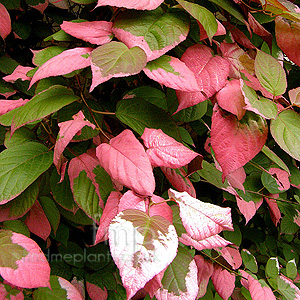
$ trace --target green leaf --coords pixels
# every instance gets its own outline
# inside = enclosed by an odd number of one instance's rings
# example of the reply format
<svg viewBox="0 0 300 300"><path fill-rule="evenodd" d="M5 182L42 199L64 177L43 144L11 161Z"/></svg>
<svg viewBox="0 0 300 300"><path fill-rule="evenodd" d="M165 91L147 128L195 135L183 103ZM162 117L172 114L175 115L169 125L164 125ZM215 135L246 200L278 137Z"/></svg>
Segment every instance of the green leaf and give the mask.
<svg viewBox="0 0 300 300"><path fill-rule="evenodd" d="M76 243L69 241L67 245L67 247L63 245L58 246L58 250L60 254L61 254L64 261L68 264L75 267L82 268L84 265L84 260L85 258L83 250L79 247Z"/></svg>
<svg viewBox="0 0 300 300"><path fill-rule="evenodd" d="M52 262L51 258L51 254L48 258L51 269L51 275L55 275L64 278L69 281L70 279L71 281L72 277L73 274L70 266L62 260L58 260L59 255L55 254L54 254L52 258L55 258Z"/></svg>
<svg viewBox="0 0 300 300"><path fill-rule="evenodd" d="M203 101L191 107L181 110L173 116L174 120L180 122L184 122L186 123L194 121L199 119L203 117L207 111L207 101Z"/></svg>
<svg viewBox="0 0 300 300"><path fill-rule="evenodd" d="M85 213L93 219L99 222L102 214L102 209L99 205L99 198L96 192L96 189L91 179L86 175L88 174L84 170L80 172L79 176L74 178L73 185L73 194L75 200Z"/></svg>
<svg viewBox="0 0 300 300"><path fill-rule="evenodd" d="M117 118L122 122L129 126L139 134L142 135L145 128L150 128L161 129L168 135L176 139L176 140L180 140L180 135L177 127L175 123L171 117L165 111L150 103L140 98L133 98L131 99L124 99L118 102L116 113Z"/></svg>
<svg viewBox="0 0 300 300"><path fill-rule="evenodd" d="M50 46L34 53L33 62L36 66L40 67L42 65L47 61L50 59L66 50L68 48L57 46Z"/></svg>
<svg viewBox="0 0 300 300"><path fill-rule="evenodd" d="M278 276L276 280L277 280L277 285L279 293L283 295L284 296L286 300L294 300L298 298L299 298L299 289L293 284L286 279L285 280L280 276ZM291 286L293 285L294 287Z"/></svg>
<svg viewBox="0 0 300 300"><path fill-rule="evenodd" d="M145 52L141 48L137 47L128 48L124 43L114 41L98 47L91 54L91 62L99 68L99 73L98 71L97 76L101 75L102 83L105 78L107 80L113 77L120 77L132 75L139 73L145 67L147 62L147 58Z"/></svg>
<svg viewBox="0 0 300 300"><path fill-rule="evenodd" d="M5 203L17 196L22 192L44 172L50 167L53 161L53 152L50 152L47 147L39 143L29 142L28 143L9 148L0 153L0 202Z"/></svg>
<svg viewBox="0 0 300 300"><path fill-rule="evenodd" d="M234 224L233 223L234 231L223 231L223 235L225 239L229 241L238 246L240 246L240 245L242 241L242 234L240 229L238 225Z"/></svg>
<svg viewBox="0 0 300 300"><path fill-rule="evenodd" d="M183 247L178 247L178 251L176 256L172 262L167 268L162 279L162 286L166 289L171 293L173 293L178 296L183 292L187 292L186 277L189 271L189 266L192 260L191 256L187 249Z"/></svg>
<svg viewBox="0 0 300 300"><path fill-rule="evenodd" d="M258 271L258 266L255 258L248 250L244 249L241 251L241 255L244 266L253 273L257 273Z"/></svg>
<svg viewBox="0 0 300 300"><path fill-rule="evenodd" d="M69 175L68 177L67 171L62 182L60 182L60 176L57 172L55 168L52 172L50 180L51 189L53 196L54 200L61 206L65 209L75 213L78 208L77 204L74 201L72 192L70 186Z"/></svg>
<svg viewBox="0 0 300 300"><path fill-rule="evenodd" d="M126 299L126 291L124 287L120 285L117 285L116 291L109 291L108 294L108 298L106 299L113 300L122 300Z"/></svg>
<svg viewBox="0 0 300 300"><path fill-rule="evenodd" d="M136 88L126 93L126 95L122 98L124 99L137 98L142 98L146 101L149 102L166 111L168 111L168 107L167 103L166 96L161 90L154 88L150 86L143 86Z"/></svg>
<svg viewBox="0 0 300 300"><path fill-rule="evenodd" d="M4 56L4 55L0 57L0 71L5 74L11 74L19 64L13 59L7 56ZM0 2L1 4L1 0Z"/></svg>
<svg viewBox="0 0 300 300"><path fill-rule="evenodd" d="M270 174L266 172L262 172L261 176L261 180L265 188L272 194L282 193L283 192L279 190L279 187L277 183L275 178Z"/></svg>
<svg viewBox="0 0 300 300"><path fill-rule="evenodd" d="M29 129L25 127L22 127L15 131L13 135L11 137L11 133L9 130L6 134L4 144L5 145L7 149L8 148L18 145L24 144L28 142L32 142L36 141L36 137L34 132L33 132Z"/></svg>
<svg viewBox="0 0 300 300"><path fill-rule="evenodd" d="M19 267L16 263L16 261L20 260L28 255L28 252L21 246L17 244L13 243L11 239L13 235L13 232L9 230L0 230L0 266L1 268L5 267L13 269L17 269Z"/></svg>
<svg viewBox="0 0 300 300"><path fill-rule="evenodd" d="M244 83L242 89L246 102L247 106L245 108L263 116L264 117L270 119L275 119L277 115L277 108L276 104L269 99L261 97L262 98L258 98L258 96L256 92L245 84Z"/></svg>
<svg viewBox="0 0 300 300"><path fill-rule="evenodd" d="M279 146L291 156L300 162L300 151L299 153L300 145L300 118L299 114L292 110L285 110L278 114L277 118L275 120L271 120L270 129L272 135L275 140Z"/></svg>
<svg viewBox="0 0 300 300"><path fill-rule="evenodd" d="M229 0L208 0L211 2L218 5L219 6L228 12L237 19L243 23L245 22L243 15L236 5L231 1Z"/></svg>
<svg viewBox="0 0 300 300"><path fill-rule="evenodd" d="M94 284L103 289L106 288L109 290L111 290L115 291L117 287L117 284L116 279L113 273L109 270L104 269L102 270L101 270L92 274L88 274L86 277L86 281L90 282L90 283ZM125 297L124 299L126 299L126 294Z"/></svg>
<svg viewBox="0 0 300 300"><path fill-rule="evenodd" d="M60 219L60 215L59 211L56 206L53 200L49 197L45 196L41 196L39 199L39 201L49 222L55 234L57 230L59 225Z"/></svg>
<svg viewBox="0 0 300 300"><path fill-rule="evenodd" d="M3 228L9 230L13 231L14 232L22 234L28 237L30 237L30 232L27 226L23 221L19 220L11 220L3 222Z"/></svg>
<svg viewBox="0 0 300 300"><path fill-rule="evenodd" d="M72 2L80 4L84 4L85 5L93 3L97 1L98 0L71 0Z"/></svg>
<svg viewBox="0 0 300 300"><path fill-rule="evenodd" d="M289 261L288 262L286 266L287 277L288 277L293 280L297 277L297 266L295 260L296 259L293 259Z"/></svg>
<svg viewBox="0 0 300 300"><path fill-rule="evenodd" d="M12 93L12 95L15 91L15 88L9 83L4 81L4 80L1 79L0 82L0 93L3 94L7 94Z"/></svg>
<svg viewBox="0 0 300 300"><path fill-rule="evenodd" d="M60 212L65 218L73 223L81 225L93 225L94 223L94 221L90 218L80 209L77 210L75 214L74 213L64 209L62 207L58 207L60 211Z"/></svg>
<svg viewBox="0 0 300 300"><path fill-rule="evenodd" d="M278 157L276 153L275 153L269 148L265 145L264 145L261 151L276 164L281 168L287 172L289 174L291 174L290 170L280 157Z"/></svg>
<svg viewBox="0 0 300 300"><path fill-rule="evenodd" d="M108 264L112 262L112 258L109 254L109 246L103 243L97 243L99 244L93 246L86 249L86 256L85 267L89 268L96 271L105 268ZM94 228L96 232L97 227L94 227Z"/></svg>
<svg viewBox="0 0 300 300"><path fill-rule="evenodd" d="M270 55L265 53L262 51L258 50L255 60L255 73L261 84L266 90L275 96L282 95L285 91L287 87L287 81L285 72L283 68L280 64L275 58Z"/></svg>
<svg viewBox="0 0 300 300"><path fill-rule="evenodd" d="M272 278L276 278L279 274L279 268L280 270L278 259L277 257L271 257L267 262L265 271L266 275L266 277Z"/></svg>
<svg viewBox="0 0 300 300"><path fill-rule="evenodd" d="M55 236L52 230L51 234L50 234L52 238L66 246L68 246L67 245L69 238L69 227L62 222L60 222L57 230ZM48 260L50 260L49 258Z"/></svg>
<svg viewBox="0 0 300 300"><path fill-rule="evenodd" d="M102 167L98 166L95 168L94 168L93 172L95 175L95 181L98 185L99 186L99 190L101 197L105 204L108 197L113 190L113 184L111 178L107 172Z"/></svg>
<svg viewBox="0 0 300 300"><path fill-rule="evenodd" d="M66 87L60 86L53 86L48 89L35 96L28 102L17 111L12 122L12 127L14 130L26 124L43 118L52 113L57 111L63 107L75 101L81 99L76 95L74 95L72 91Z"/></svg>
<svg viewBox="0 0 300 300"><path fill-rule="evenodd" d="M211 40L215 33L216 33L218 26L215 16L208 10L204 7L197 4L181 0L177 0L178 3L191 15L197 20L199 21L204 28L209 39Z"/></svg>
<svg viewBox="0 0 300 300"><path fill-rule="evenodd" d="M36 290L34 291L33 295L33 299L36 300L66 300L71 299L68 297L67 290L63 288L62 288L58 280L58 276L51 275L50 277L50 281L51 289L47 287L40 287Z"/></svg>
<svg viewBox="0 0 300 300"><path fill-rule="evenodd" d="M29 5L35 6L39 4L44 4L45 2L45 0L26 0L26 3Z"/></svg>
<svg viewBox="0 0 300 300"><path fill-rule="evenodd" d="M0 4L1 2L6 8L8 10L16 9L17 11L20 7L20 1L22 0L0 0Z"/></svg>

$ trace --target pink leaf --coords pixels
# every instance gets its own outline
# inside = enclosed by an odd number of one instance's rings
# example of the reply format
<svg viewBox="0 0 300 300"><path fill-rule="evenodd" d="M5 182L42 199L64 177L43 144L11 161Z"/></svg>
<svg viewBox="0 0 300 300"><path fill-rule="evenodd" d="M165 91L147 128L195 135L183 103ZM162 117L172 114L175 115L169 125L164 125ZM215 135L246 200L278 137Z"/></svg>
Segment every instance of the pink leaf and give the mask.
<svg viewBox="0 0 300 300"><path fill-rule="evenodd" d="M37 5L30 5L31 7L36 9L42 13L43 14L45 9L47 8L49 4L49 0L45 0L45 1L44 3L40 3Z"/></svg>
<svg viewBox="0 0 300 300"><path fill-rule="evenodd" d="M300 87L297 87L297 88L289 90L288 95L289 93L290 102L291 100L292 105L295 105L299 107L300 105Z"/></svg>
<svg viewBox="0 0 300 300"><path fill-rule="evenodd" d="M29 100L26 99L24 100L20 98L19 100L0 100L0 115L2 115L18 107L25 105Z"/></svg>
<svg viewBox="0 0 300 300"><path fill-rule="evenodd" d="M64 75L72 72L73 71L78 70L90 66L90 58L86 56L92 52L93 48L73 48L75 49L70 49L63 52L53 57L47 61L37 70L32 79L29 88L36 82L41 79L46 78L51 76L55 76Z"/></svg>
<svg viewBox="0 0 300 300"><path fill-rule="evenodd" d="M245 102L244 97L241 90L241 84L240 80L236 79L234 79L230 81L227 81L226 85L216 94L216 99L220 107L225 110L237 116L238 120L242 119L245 113L245 108L244 110Z"/></svg>
<svg viewBox="0 0 300 300"><path fill-rule="evenodd" d="M108 296L108 293L105 287L104 286L104 290L103 290L99 287L96 285L89 282L86 282L86 287L89 297L93 300L106 300Z"/></svg>
<svg viewBox="0 0 300 300"><path fill-rule="evenodd" d="M78 281L76 277L73 277L72 281L71 282L71 283L79 292L83 299L84 297L85 299L85 292L84 281L83 279L79 280Z"/></svg>
<svg viewBox="0 0 300 300"><path fill-rule="evenodd" d="M161 167L161 169L168 180L174 188L180 192L184 192L185 191L190 195L195 198L196 198L196 192L194 187L192 183L186 175L185 171L181 168L177 169L176 170L171 168Z"/></svg>
<svg viewBox="0 0 300 300"><path fill-rule="evenodd" d="M195 260L192 260L189 266L189 271L186 276L185 278L186 292L182 292L180 295L176 295L172 292L170 292L162 287L155 293L157 300L183 300L187 299L192 300L196 299L198 292L198 288L197 275L198 271L197 266Z"/></svg>
<svg viewBox="0 0 300 300"><path fill-rule="evenodd" d="M155 181L150 161L142 145L130 130L124 130L121 134L110 140L110 144L102 144L97 147L97 156L99 159L101 165L112 178L124 185L130 188L137 193L141 195L152 196L155 188Z"/></svg>
<svg viewBox="0 0 300 300"><path fill-rule="evenodd" d="M187 67L185 63L174 57L164 55L159 58L153 61L149 62L143 70L148 77L167 87L182 91L191 92L200 91L194 73Z"/></svg>
<svg viewBox="0 0 300 300"><path fill-rule="evenodd" d="M269 170L269 174L275 179L278 185L278 189L281 191L284 191L289 189L290 187L289 175L287 172L287 171L277 168L270 168Z"/></svg>
<svg viewBox="0 0 300 300"><path fill-rule="evenodd" d="M174 200L179 204L180 210L180 216L182 220L184 226L188 234L193 238L197 240L204 240L204 239L215 235L219 233L223 230L233 230L232 222L231 217L231 208L224 208L214 205L210 203L203 202L197 199L192 197L185 192L181 193L171 189L169 189L169 197Z"/></svg>
<svg viewBox="0 0 300 300"><path fill-rule="evenodd" d="M211 135L211 145L215 153L215 156L223 171L223 181L227 175L240 168L250 161L254 156L260 152L266 141L268 133L268 127L264 119L257 115L247 113L247 118L243 123L239 122L234 115L227 115L216 105L215 105L212 118Z"/></svg>
<svg viewBox="0 0 300 300"><path fill-rule="evenodd" d="M228 241L223 238L217 234L209 237L202 240L198 240L194 239L187 234L183 233L179 238L179 241L188 246L191 246L200 251L206 249L211 249L220 247L224 247L232 243Z"/></svg>
<svg viewBox="0 0 300 300"><path fill-rule="evenodd" d="M61 9L69 9L69 2L66 1L68 0L49 0L50 3L57 7Z"/></svg>
<svg viewBox="0 0 300 300"><path fill-rule="evenodd" d="M6 287L10 288L8 290L14 289L14 293L17 292L16 289L16 287L11 285L7 282L3 282L6 284L0 284L0 299L3 300L8 300L6 299L15 300L22 300L24 299L24 295L21 289L19 292L19 293L16 294L10 293L10 295L6 289Z"/></svg>
<svg viewBox="0 0 300 300"><path fill-rule="evenodd" d="M81 295L79 291L77 290L75 286L73 286L70 282L65 279L61 277L58 277L58 281L62 289L66 290L67 294L67 299L72 300L82 300L84 299Z"/></svg>
<svg viewBox="0 0 300 300"><path fill-rule="evenodd" d="M6 99L11 96L17 93L17 91L15 90L11 92L1 93L0 94L0 95L5 97Z"/></svg>
<svg viewBox="0 0 300 300"><path fill-rule="evenodd" d="M100 242L102 242L108 239L108 231L109 225L113 218L117 215L118 211L118 207L122 193L113 191L108 198L105 205L100 221L96 236L95 243L96 244Z"/></svg>
<svg viewBox="0 0 300 300"><path fill-rule="evenodd" d="M254 70L254 59L252 58L242 49L235 43L230 43L222 42L220 46L220 49L222 53L224 58L228 60L230 63L230 70L229 77L238 79L241 78L240 70L246 70L249 74L254 75L255 71Z"/></svg>
<svg viewBox="0 0 300 300"><path fill-rule="evenodd" d="M46 216L42 207L38 201L37 200L30 210L25 221L25 223L28 227L31 232L45 240L48 238L51 232L51 226Z"/></svg>
<svg viewBox="0 0 300 300"><path fill-rule="evenodd" d="M109 6L124 7L129 9L144 10L153 10L155 9L162 4L164 0L98 0L97 6L95 7L109 5Z"/></svg>
<svg viewBox="0 0 300 300"><path fill-rule="evenodd" d="M12 243L19 245L25 249L28 253L26 256L16 261L17 269L13 269L8 267L0 267L0 272L1 276L11 284L23 288L49 287L50 273L50 267L46 258L44 254L38 245L31 239L21 234L13 232L11 239Z"/></svg>
<svg viewBox="0 0 300 300"><path fill-rule="evenodd" d="M222 268L218 265L214 265L214 269L213 273L211 277L212 282L217 292L223 300L227 300L231 295L232 294L235 287L235 275Z"/></svg>
<svg viewBox="0 0 300 300"><path fill-rule="evenodd" d="M270 209L270 212L271 218L275 226L277 226L281 218L281 213L277 204L277 201L274 199L269 198L265 197L264 199L265 199ZM278 198L279 196L279 194L272 194L274 195L270 195L274 198Z"/></svg>
<svg viewBox="0 0 300 300"><path fill-rule="evenodd" d="M260 282L251 276L248 277L249 291L251 296L253 300L258 300L265 299L272 300L276 300L276 298L273 293L270 287L266 286L262 286Z"/></svg>
<svg viewBox="0 0 300 300"><path fill-rule="evenodd" d="M226 30L224 26L217 20L216 19L218 26L216 33L213 35L216 36L225 35L226 34ZM197 22L199 26L200 34L200 41L204 40L204 39L208 38L207 34L202 24L198 21Z"/></svg>
<svg viewBox="0 0 300 300"><path fill-rule="evenodd" d="M95 130L95 125L86 120L84 115L81 110L80 112L73 116L73 120L66 121L58 124L60 128L58 135L58 136L54 149L54 156L53 160L59 174L63 162L62 155L62 154L66 147L72 139L84 126L88 126Z"/></svg>
<svg viewBox="0 0 300 300"><path fill-rule="evenodd" d="M10 16L6 8L3 4L0 3L0 25L1 23L0 32L0 36L1 36L3 40L8 36L11 31L11 21Z"/></svg>
<svg viewBox="0 0 300 300"><path fill-rule="evenodd" d="M178 240L175 228L169 221L159 216L150 217L145 213L139 210L133 210L129 209L119 213L112 221L109 227L109 239L111 254L115 262L119 269L123 284L127 292L127 300L128 300L139 290L144 287L147 282L164 269L172 262L176 255L178 244Z"/></svg>
<svg viewBox="0 0 300 300"><path fill-rule="evenodd" d="M159 273L159 274L154 276L151 280L147 282L144 288L147 292L152 300L152 298L154 298L156 292L162 285L161 280L163 276L165 269L164 270ZM162 274L161 276L159 275Z"/></svg>
<svg viewBox="0 0 300 300"><path fill-rule="evenodd" d="M228 263L229 264L230 264L233 269L238 269L242 264L242 259L240 253L237 249L229 247L224 247L222 248L217 250Z"/></svg>
<svg viewBox="0 0 300 300"><path fill-rule="evenodd" d="M24 67L20 65L18 65L13 72L13 73L2 78L5 80L5 81L14 83L17 79L21 79L23 81L27 80L31 80L31 77L29 77L25 74L34 68L31 67Z"/></svg>
<svg viewBox="0 0 300 300"><path fill-rule="evenodd" d="M189 47L182 56L181 59L187 66L195 75L197 82L201 92L190 92L176 91L179 103L178 111L183 109L197 104L204 101L213 95L223 87L229 74L229 62L220 56L213 56L210 48L206 46L202 45L194 45Z"/></svg>
<svg viewBox="0 0 300 300"><path fill-rule="evenodd" d="M61 29L67 33L77 38L93 44L100 45L107 43L111 41L113 36L112 31L112 22L103 21L81 22L79 23L64 21L61 25Z"/></svg>
<svg viewBox="0 0 300 300"><path fill-rule="evenodd" d="M297 209L296 212L298 214L295 215L293 220L295 224L297 224L300 228L300 213Z"/></svg>
<svg viewBox="0 0 300 300"><path fill-rule="evenodd" d="M287 56L291 60L299 66L300 64L299 48L300 46L300 26L298 22L294 22L286 19L278 15L275 19L275 27L276 41L278 45L281 49Z"/></svg>
<svg viewBox="0 0 300 300"><path fill-rule="evenodd" d="M156 204L151 205L149 210L149 214L151 217L157 215L162 217L166 219L171 223L173 223L173 213L171 208L165 201L165 199L155 195L154 194L151 198L151 200Z"/></svg>
<svg viewBox="0 0 300 300"><path fill-rule="evenodd" d="M199 289L197 299L202 297L205 295L207 288L208 283L210 278L213 273L213 265L209 260L205 260L202 255L196 255L194 258L195 261L198 269L198 275L197 273L198 283Z"/></svg>
<svg viewBox="0 0 300 300"><path fill-rule="evenodd" d="M125 210L130 209L134 209L146 212L146 205L145 200L144 198L139 196L139 195L134 194L131 190L128 190L120 199L120 200L118 208L118 213Z"/></svg>
<svg viewBox="0 0 300 300"><path fill-rule="evenodd" d="M243 183L244 183L246 179L246 175L245 171L243 167L242 167L238 169L229 174L228 174L226 178L231 186L235 188L239 189L245 192L245 187L244 189Z"/></svg>
<svg viewBox="0 0 300 300"><path fill-rule="evenodd" d="M185 166L197 156L200 155L186 147L182 144L164 133L161 129L155 129L145 128L143 135L140 137L143 139L144 143L147 148L146 152L149 157L151 164L155 167L159 166L162 167L177 168Z"/></svg>
<svg viewBox="0 0 300 300"><path fill-rule="evenodd" d="M246 220L246 224L248 223L250 219L254 216L256 212L262 203L263 202L262 198L259 202L250 201L248 202L244 200L237 195L236 196L237 205L240 211L244 216Z"/></svg>

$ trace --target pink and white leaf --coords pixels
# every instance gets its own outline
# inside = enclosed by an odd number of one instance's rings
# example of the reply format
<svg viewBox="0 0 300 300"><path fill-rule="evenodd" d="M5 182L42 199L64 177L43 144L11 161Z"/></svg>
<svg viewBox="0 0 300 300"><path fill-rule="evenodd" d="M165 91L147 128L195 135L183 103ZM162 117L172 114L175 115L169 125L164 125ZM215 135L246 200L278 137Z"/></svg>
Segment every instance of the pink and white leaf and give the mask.
<svg viewBox="0 0 300 300"><path fill-rule="evenodd" d="M54 149L54 156L53 160L58 172L60 173L60 170L63 162L62 155L62 154L66 147L72 139L84 126L88 126L94 129L96 128L94 124L93 124L87 120L85 120L85 117L82 111L81 111L76 114L77 115L72 116L73 120L66 121L58 124L58 125L60 129L58 135L58 136Z"/></svg>
<svg viewBox="0 0 300 300"><path fill-rule="evenodd" d="M53 57L44 63L36 72L32 78L30 83L30 87L37 81L51 76L55 76L64 75L83 68L90 66L91 64L89 56L93 49L86 47L81 47L83 48L77 47L79 48L70 49L66 50L59 54Z"/></svg>
<svg viewBox="0 0 300 300"><path fill-rule="evenodd" d="M209 237L202 240L198 240L194 239L187 234L183 233L179 238L179 241L188 246L191 246L200 251L206 249L211 249L220 247L224 247L232 243L228 241L223 238L217 234Z"/></svg>
<svg viewBox="0 0 300 300"><path fill-rule="evenodd" d="M76 287L73 285L67 280L61 277L58 277L58 281L62 289L66 290L67 294L67 299L72 300L84 300L84 299Z"/></svg>
<svg viewBox="0 0 300 300"><path fill-rule="evenodd" d="M170 292L166 289L162 287L155 293L155 297L159 300L184 300L188 299L190 300L194 300L197 298L198 290L198 282L197 275L198 271L197 266L195 260L192 260L189 266L189 271L186 276L185 278L186 292L181 292L180 295L177 295L172 292Z"/></svg>
<svg viewBox="0 0 300 300"><path fill-rule="evenodd" d="M215 235L219 233L223 230L233 230L231 215L231 209L217 206L210 203L203 202L197 199L192 197L185 192L178 192L169 188L169 197L175 200L179 205L180 211L180 215L183 224L188 234L194 239L199 240L203 240L207 238Z"/></svg>
<svg viewBox="0 0 300 300"><path fill-rule="evenodd" d="M12 29L11 26L11 19L9 14L6 8L3 4L0 3L0 25L1 23L0 32L0 36L1 36L3 40L9 35Z"/></svg>
<svg viewBox="0 0 300 300"><path fill-rule="evenodd" d="M273 198L278 198L279 196L279 194L274 194L270 196L274 197L272 198L273 199L265 197L266 198L264 198L268 205L270 209L270 212L271 218L275 226L277 226L281 218L281 213L278 206L277 201L274 199Z"/></svg>
<svg viewBox="0 0 300 300"><path fill-rule="evenodd" d="M44 240L46 240L49 236L51 232L51 226L46 216L42 207L38 201L37 200L30 210L25 221L25 223L28 227L30 231Z"/></svg>
<svg viewBox="0 0 300 300"><path fill-rule="evenodd" d="M4 77L3 76L3 80L7 81L8 82L14 83L17 79L21 79L23 81L27 80L31 80L31 77L29 77L25 74L34 68L31 67L26 67L19 65L18 65L13 72L13 73Z"/></svg>
<svg viewBox="0 0 300 300"><path fill-rule="evenodd" d="M112 22L102 21L81 22L79 23L65 21L60 25L62 30L69 34L77 38L93 44L100 45L107 43L111 41L113 36L112 29Z"/></svg>
<svg viewBox="0 0 300 300"><path fill-rule="evenodd" d="M163 0L98 0L97 6L95 7L108 5L110 6L123 7L128 9L145 10L153 10L160 6L163 2Z"/></svg>
<svg viewBox="0 0 300 300"><path fill-rule="evenodd" d="M199 291L198 292L197 299L203 297L206 293L207 287L209 280L213 273L214 267L213 269L213 265L209 260L205 260L202 255L196 255L194 258L195 261L197 266L198 272L197 276L198 280Z"/></svg>
<svg viewBox="0 0 300 300"><path fill-rule="evenodd" d="M256 115L256 119L248 118L247 122L240 123L234 115L227 115L220 109L218 105L215 105L213 112L211 130L211 145L215 153L215 157L221 166L223 173L222 177L224 181L227 175L244 166L248 162L257 154L258 154L263 147L266 141L268 133L268 127L265 120L261 117Z"/></svg>
<svg viewBox="0 0 300 300"><path fill-rule="evenodd" d="M152 196L155 188L155 181L150 161L142 145L130 130L124 130L121 134L110 140L110 144L102 144L98 146L96 151L100 164L113 179L126 186L142 196Z"/></svg>
<svg viewBox="0 0 300 300"><path fill-rule="evenodd" d="M16 261L17 269L13 269L8 267L0 267L0 273L4 280L15 286L23 288L28 288L49 287L50 273L50 267L46 257L36 242L29 238L21 234L13 232L11 239L12 243L19 245L25 249L29 253L24 257Z"/></svg>
<svg viewBox="0 0 300 300"><path fill-rule="evenodd" d="M173 89L178 90L189 92L195 92L199 90L195 75L186 65L186 64L177 58L165 55L164 55L159 58L148 63L143 70L146 75L151 79L165 86Z"/></svg>
<svg viewBox="0 0 300 300"><path fill-rule="evenodd" d="M248 223L250 219L254 216L256 212L263 202L262 198L259 202L257 202L251 201L247 202L237 195L236 196L237 205L240 211L244 216L246 220L246 224Z"/></svg>
<svg viewBox="0 0 300 300"><path fill-rule="evenodd" d="M181 59L187 66L195 75L200 91L198 92L189 92L177 91L176 93L178 98L179 104L177 111L179 111L185 108L193 106L199 103L204 101L208 98L212 96L222 88L225 86L227 78L229 74L229 69L230 63L226 60L220 56L213 56L210 48L204 45L197 44L192 46L188 48L182 56Z"/></svg>
<svg viewBox="0 0 300 300"><path fill-rule="evenodd" d="M216 290L219 295L223 300L227 300L232 294L235 287L235 275L222 268L222 267L218 265L214 265L214 269L213 273L211 277L212 282Z"/></svg>
<svg viewBox="0 0 300 300"><path fill-rule="evenodd" d="M143 139L144 145L148 148L146 151L151 163L154 167L160 166L161 167L178 168L186 165L194 159L199 154L193 151L186 147L182 144L171 137L167 135L160 129L155 129L145 128L143 135L140 137Z"/></svg>
<svg viewBox="0 0 300 300"><path fill-rule="evenodd" d="M89 282L86 282L86 287L89 297L93 300L106 300L108 296L108 292L107 292L106 288L102 289L96 285Z"/></svg>
<svg viewBox="0 0 300 300"><path fill-rule="evenodd" d="M178 244L178 240L175 228L169 221L159 216L150 217L145 213L139 210L130 210L121 211L112 221L109 227L109 239L111 254L115 262L119 269L123 284L127 292L127 296L126 300L128 300L139 290L144 287L146 283L170 264L176 256Z"/></svg>
<svg viewBox="0 0 300 300"><path fill-rule="evenodd" d="M110 223L114 217L118 214L118 207L122 194L119 192L112 191L107 200L101 217L100 220L99 226L96 235L95 244L102 242L108 239L108 230Z"/></svg>
<svg viewBox="0 0 300 300"><path fill-rule="evenodd" d="M0 115L2 115L18 107L25 105L29 100L26 99L24 100L20 98L19 100L0 100Z"/></svg>
<svg viewBox="0 0 300 300"><path fill-rule="evenodd" d="M73 277L72 281L71 282L72 285L78 290L82 297L83 298L85 298L85 290L84 281L83 279L79 280L78 281L77 277Z"/></svg>
<svg viewBox="0 0 300 300"><path fill-rule="evenodd" d="M171 168L161 167L161 169L164 174L173 187L180 192L186 192L193 197L196 198L196 192L194 187L192 183L188 177L187 177L185 172L183 168L173 169Z"/></svg>
<svg viewBox="0 0 300 300"><path fill-rule="evenodd" d="M226 85L216 94L216 99L220 107L225 110L237 116L238 120L241 120L245 114L245 108L244 110L245 102L244 97L241 90L241 84L240 80L236 79L234 79L230 81L227 81Z"/></svg>

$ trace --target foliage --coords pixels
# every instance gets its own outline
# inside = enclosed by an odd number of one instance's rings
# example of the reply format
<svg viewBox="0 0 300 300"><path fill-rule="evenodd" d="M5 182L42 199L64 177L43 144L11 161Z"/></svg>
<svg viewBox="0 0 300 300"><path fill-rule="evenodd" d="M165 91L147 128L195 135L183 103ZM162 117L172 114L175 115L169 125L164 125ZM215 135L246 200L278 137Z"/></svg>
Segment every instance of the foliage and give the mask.
<svg viewBox="0 0 300 300"><path fill-rule="evenodd" d="M300 85L299 81L300 11L296 1L280 0L208 0L0 0L0 125L0 298L11 299L179 299L289 299L300 299L298 264L299 260L300 192Z"/></svg>

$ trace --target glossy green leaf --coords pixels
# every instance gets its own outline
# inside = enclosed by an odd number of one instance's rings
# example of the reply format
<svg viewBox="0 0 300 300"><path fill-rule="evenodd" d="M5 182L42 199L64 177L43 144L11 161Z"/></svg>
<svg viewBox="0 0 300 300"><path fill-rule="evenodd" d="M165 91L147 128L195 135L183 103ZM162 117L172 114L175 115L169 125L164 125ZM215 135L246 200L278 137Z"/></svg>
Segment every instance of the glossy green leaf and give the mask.
<svg viewBox="0 0 300 300"><path fill-rule="evenodd" d="M29 142L28 143L9 148L0 153L0 202L5 203L19 195L22 192L44 172L50 167L53 161L53 153L49 151L47 147L39 143Z"/></svg>
<svg viewBox="0 0 300 300"><path fill-rule="evenodd" d="M211 40L215 33L216 33L218 26L215 16L208 10L204 7L197 4L181 0L177 0L178 3L191 15L197 20L199 21L204 28L210 40Z"/></svg>
<svg viewBox="0 0 300 300"><path fill-rule="evenodd" d="M295 260L296 259L293 259L289 261L288 262L286 266L286 269L287 275L290 279L294 280L296 278L298 270L297 272L297 266Z"/></svg>
<svg viewBox="0 0 300 300"><path fill-rule="evenodd" d="M243 23L245 22L243 15L237 6L232 1L228 0L208 0L211 2L218 5L219 6L228 12L237 19Z"/></svg>
<svg viewBox="0 0 300 300"><path fill-rule="evenodd" d="M197 120L198 120L204 116L207 110L207 101L203 101L191 107L184 109L181 110L172 117L177 121L182 122L191 122Z"/></svg>
<svg viewBox="0 0 300 300"><path fill-rule="evenodd" d="M271 120L270 130L273 137L279 146L290 155L294 158L299 161L300 159L300 151L299 153L300 145L300 115L292 110L285 110L280 113L275 120Z"/></svg>
<svg viewBox="0 0 300 300"><path fill-rule="evenodd" d="M234 224L233 223L234 231L223 231L223 235L225 239L233 243L239 247L242 241L242 234L240 229L238 225Z"/></svg>
<svg viewBox="0 0 300 300"><path fill-rule="evenodd" d="M124 99L120 101L117 106L116 115L118 119L122 122L127 125L141 135L143 134L145 128L150 128L161 129L167 134L177 140L180 140L180 135L175 123L171 117L165 111L150 103L140 98L134 98L130 99Z"/></svg>
<svg viewBox="0 0 300 300"><path fill-rule="evenodd" d="M28 142L32 142L36 141L36 136L34 132L33 132L29 129L25 127L22 127L15 131L13 135L11 137L11 133L9 130L6 134L4 144L7 147L5 148L9 148L17 145L24 144Z"/></svg>
<svg viewBox="0 0 300 300"><path fill-rule="evenodd" d="M24 106L20 107L14 117L12 123L12 128L15 130L20 127L28 123L38 120L42 119L48 115L57 111L63 107L79 99L79 97L72 92L72 90L62 86L53 86L48 89L35 96L28 102Z"/></svg>
<svg viewBox="0 0 300 300"><path fill-rule="evenodd" d="M276 257L271 257L267 262L265 271L266 275L266 277L275 278L279 275L279 265L278 258Z"/></svg>
<svg viewBox="0 0 300 300"><path fill-rule="evenodd" d="M282 95L285 91L287 87L287 81L285 72L283 68L280 64L275 58L270 55L265 53L262 51L258 51L255 60L255 73L261 84L266 90L275 96Z"/></svg>
<svg viewBox="0 0 300 300"><path fill-rule="evenodd" d="M244 266L253 273L257 273L258 271L258 265L255 258L248 250L244 249L241 251L241 255Z"/></svg>
<svg viewBox="0 0 300 300"><path fill-rule="evenodd" d="M34 51L33 63L37 66L39 66L39 67L44 64L44 63L50 59L66 50L68 48L57 46L49 46L51 47L47 47L39 51Z"/></svg>

